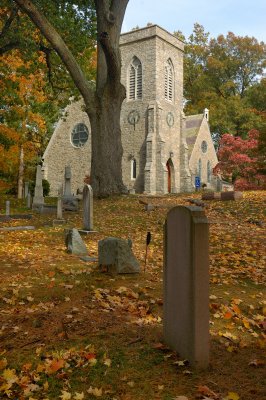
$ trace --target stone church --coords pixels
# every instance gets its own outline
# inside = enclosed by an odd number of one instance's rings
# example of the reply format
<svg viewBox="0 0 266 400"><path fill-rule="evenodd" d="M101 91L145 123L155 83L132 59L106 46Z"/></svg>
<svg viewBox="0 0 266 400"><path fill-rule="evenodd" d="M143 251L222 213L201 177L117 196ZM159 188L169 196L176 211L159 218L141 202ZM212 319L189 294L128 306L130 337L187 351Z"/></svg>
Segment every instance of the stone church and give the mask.
<svg viewBox="0 0 266 400"><path fill-rule="evenodd" d="M153 25L122 34L120 40L122 67L121 81L126 88L127 96L123 103L121 113L121 123L123 154L122 167L124 183L130 192L153 194L188 192L194 190L195 177L198 176L207 187L211 188L216 183L211 171L218 161L211 137L208 122L209 115L207 109L199 115L185 117L183 113L183 55L184 43L157 25ZM43 168L44 178L48 180L51 186L51 195L56 195L58 188L64 180L65 166L70 165L72 174L71 192L76 193L77 189L83 187L85 176L90 174L91 154L91 134L89 118L82 108L82 101L73 102L66 107L65 114L58 123L43 156Z"/></svg>

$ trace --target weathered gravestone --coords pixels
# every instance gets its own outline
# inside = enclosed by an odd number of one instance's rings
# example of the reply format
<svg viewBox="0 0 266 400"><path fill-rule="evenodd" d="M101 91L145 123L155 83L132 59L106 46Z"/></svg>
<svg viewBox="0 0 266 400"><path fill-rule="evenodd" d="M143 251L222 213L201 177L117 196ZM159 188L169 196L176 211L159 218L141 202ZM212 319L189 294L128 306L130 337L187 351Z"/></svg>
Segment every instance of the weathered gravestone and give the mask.
<svg viewBox="0 0 266 400"><path fill-rule="evenodd" d="M26 199L28 195L29 191L29 182L25 182L24 185L24 198Z"/></svg>
<svg viewBox="0 0 266 400"><path fill-rule="evenodd" d="M65 221L63 218L63 210L62 203L63 189L63 185L60 185L58 189L57 206L57 219L53 220L53 226L57 225L61 225L65 223Z"/></svg>
<svg viewBox="0 0 266 400"><path fill-rule="evenodd" d="M62 198L63 204L63 209L67 211L77 211L78 209L78 199L77 199L72 195L71 190L71 169L70 165L69 165L65 167L65 176L64 189L64 193Z"/></svg>
<svg viewBox="0 0 266 400"><path fill-rule="evenodd" d="M140 266L132 251L130 243L126 240L118 238L108 237L98 242L98 263L101 271L107 271L111 273L117 274L121 274L140 273Z"/></svg>
<svg viewBox="0 0 266 400"><path fill-rule="evenodd" d="M81 255L87 255L88 252L85 243L83 242L81 237L77 229L73 228L74 229L65 230L65 243L67 248L67 252L74 254Z"/></svg>
<svg viewBox="0 0 266 400"><path fill-rule="evenodd" d="M220 200L221 198L221 193L219 192L206 192L202 194L202 200Z"/></svg>
<svg viewBox="0 0 266 400"><path fill-rule="evenodd" d="M29 207L29 210L32 206L32 199L31 194L29 191L26 198L26 205L28 209Z"/></svg>
<svg viewBox="0 0 266 400"><path fill-rule="evenodd" d="M164 338L166 343L173 349L179 353L181 357L186 359L190 362L192 366L203 368L207 367L209 362L209 260L208 237L208 223L204 212L200 207L190 206L179 206L171 209L168 214L165 225L164 248Z"/></svg>
<svg viewBox="0 0 266 400"><path fill-rule="evenodd" d="M91 186L87 184L84 186L83 193L83 230L88 231L92 231L93 229L93 191Z"/></svg>
<svg viewBox="0 0 266 400"><path fill-rule="evenodd" d="M6 216L9 217L10 215L10 201L6 201Z"/></svg>
<svg viewBox="0 0 266 400"><path fill-rule="evenodd" d="M243 196L242 192L238 191L223 191L225 192L221 192L221 199L222 201L235 200L242 199L243 197Z"/></svg>
<svg viewBox="0 0 266 400"><path fill-rule="evenodd" d="M32 209L38 210L43 206L44 202L43 192L42 179L42 169L41 165L38 165L37 168L36 174L36 178L34 194L32 206Z"/></svg>

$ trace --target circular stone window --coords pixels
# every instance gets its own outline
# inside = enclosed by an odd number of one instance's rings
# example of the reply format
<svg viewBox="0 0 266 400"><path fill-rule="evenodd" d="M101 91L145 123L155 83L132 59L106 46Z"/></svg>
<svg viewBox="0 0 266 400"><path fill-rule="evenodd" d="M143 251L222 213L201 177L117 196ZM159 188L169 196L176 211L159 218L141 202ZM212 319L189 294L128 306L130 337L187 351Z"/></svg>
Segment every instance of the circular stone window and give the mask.
<svg viewBox="0 0 266 400"><path fill-rule="evenodd" d="M201 148L202 152L205 153L207 152L207 146L208 148L207 143L204 139L204 141L202 141Z"/></svg>
<svg viewBox="0 0 266 400"><path fill-rule="evenodd" d="M86 125L82 123L76 124L71 134L71 141L74 147L83 147L87 141L88 140L88 136L89 134L88 129Z"/></svg>

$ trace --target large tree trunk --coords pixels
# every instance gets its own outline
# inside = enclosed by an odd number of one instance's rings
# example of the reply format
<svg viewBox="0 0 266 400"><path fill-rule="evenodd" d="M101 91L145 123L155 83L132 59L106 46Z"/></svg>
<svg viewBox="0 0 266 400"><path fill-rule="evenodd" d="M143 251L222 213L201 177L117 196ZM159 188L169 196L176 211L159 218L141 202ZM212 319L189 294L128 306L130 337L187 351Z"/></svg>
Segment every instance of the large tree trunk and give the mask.
<svg viewBox="0 0 266 400"><path fill-rule="evenodd" d="M125 96L125 89L121 84L121 62L119 46L120 33L126 8L129 0L94 0L97 17L97 76L95 93L92 89L84 74L64 40L37 7L29 0L14 0L31 19L50 43L58 54L68 70L86 105L86 110L90 119L92 130L92 156L91 177L94 194L99 197L103 197L124 192L125 188L122 181L122 149L120 123L121 106Z"/></svg>
<svg viewBox="0 0 266 400"><path fill-rule="evenodd" d="M90 116L92 132L92 153L91 176L91 180L94 193L97 197L105 197L109 195L122 193L126 191L122 181L122 156L123 152L121 140L120 117L121 105L124 98L124 87L121 85L119 93L114 100L111 88L106 88L102 97L98 101L98 105L97 110L94 116Z"/></svg>

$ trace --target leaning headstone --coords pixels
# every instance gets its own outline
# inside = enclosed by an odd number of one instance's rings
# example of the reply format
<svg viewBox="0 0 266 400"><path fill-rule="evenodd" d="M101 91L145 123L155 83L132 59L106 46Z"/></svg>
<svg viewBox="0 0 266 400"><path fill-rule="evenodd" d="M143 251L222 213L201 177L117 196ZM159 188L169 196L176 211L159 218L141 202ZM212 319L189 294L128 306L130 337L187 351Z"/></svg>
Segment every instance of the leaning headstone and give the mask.
<svg viewBox="0 0 266 400"><path fill-rule="evenodd" d="M204 368L208 366L209 362L209 262L208 235L208 223L204 212L200 207L190 206L178 206L171 209L168 213L165 225L164 248L164 338L166 343L173 349L179 353L181 357L187 359L194 367Z"/></svg>
<svg viewBox="0 0 266 400"><path fill-rule="evenodd" d="M81 237L77 229L73 228L65 231L66 232L65 239L65 243L67 248L67 252L74 254L81 255L87 255L88 253L85 243L83 242Z"/></svg>
<svg viewBox="0 0 266 400"><path fill-rule="evenodd" d="M33 209L39 210L41 208L44 203L43 191L42 180L42 169L41 165L39 165L37 166L36 177L35 188L32 206L32 210Z"/></svg>
<svg viewBox="0 0 266 400"><path fill-rule="evenodd" d="M222 201L235 200L242 199L243 197L243 196L242 192L238 191L224 191L226 192L221 192L221 199Z"/></svg>
<svg viewBox="0 0 266 400"><path fill-rule="evenodd" d="M10 201L6 201L6 216L9 217L10 215Z"/></svg>
<svg viewBox="0 0 266 400"><path fill-rule="evenodd" d="M119 238L109 237L98 242L98 263L101 271L107 271L111 273L117 274L121 274L140 273L140 266L132 251L131 245L128 241Z"/></svg>
<svg viewBox="0 0 266 400"><path fill-rule="evenodd" d="M91 186L87 184L85 186L84 184L83 195L83 230L88 231L92 231L93 229L93 191Z"/></svg>
<svg viewBox="0 0 266 400"><path fill-rule="evenodd" d="M27 198L29 191L29 182L25 182L24 185L24 198Z"/></svg>

